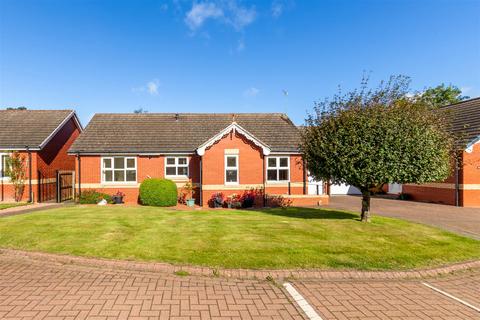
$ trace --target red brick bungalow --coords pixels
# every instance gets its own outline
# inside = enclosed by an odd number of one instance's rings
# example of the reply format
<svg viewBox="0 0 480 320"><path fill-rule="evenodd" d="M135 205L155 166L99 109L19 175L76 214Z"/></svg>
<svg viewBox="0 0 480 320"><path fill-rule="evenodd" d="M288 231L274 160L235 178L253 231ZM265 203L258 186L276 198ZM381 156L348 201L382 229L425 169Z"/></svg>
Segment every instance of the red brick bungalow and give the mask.
<svg viewBox="0 0 480 320"><path fill-rule="evenodd" d="M448 116L451 117L452 125L451 132L461 138L458 147L460 155L460 165L454 169L451 176L446 180L441 182L418 185L412 184L404 184L402 187L402 192L408 194L412 200L440 203L468 207L480 207L480 97L479 97L441 108L442 111L448 112Z"/></svg>
<svg viewBox="0 0 480 320"><path fill-rule="evenodd" d="M279 195L296 205L315 205L328 202L327 196L307 195L307 176L298 147L300 137L298 129L285 114L198 114L148 113L146 114L96 114L83 132L70 149L69 154L77 156L77 188L81 191L92 189L110 194L120 191L125 193L125 203L138 203L139 183L148 178L167 178L175 181L179 190L188 180L194 185L196 202L201 205L206 206L213 193L221 192L226 196L236 193L240 194L246 190L257 189L269 196L259 197L257 205L269 204L268 201Z"/></svg>
<svg viewBox="0 0 480 320"><path fill-rule="evenodd" d="M0 201L13 201L15 195L13 186L5 172L7 160L13 150L25 156L26 161L25 165L26 173L25 187L21 201L55 201L57 196L56 180L58 171L75 171L75 157L67 155L67 151L83 129L73 110L0 110Z"/></svg>

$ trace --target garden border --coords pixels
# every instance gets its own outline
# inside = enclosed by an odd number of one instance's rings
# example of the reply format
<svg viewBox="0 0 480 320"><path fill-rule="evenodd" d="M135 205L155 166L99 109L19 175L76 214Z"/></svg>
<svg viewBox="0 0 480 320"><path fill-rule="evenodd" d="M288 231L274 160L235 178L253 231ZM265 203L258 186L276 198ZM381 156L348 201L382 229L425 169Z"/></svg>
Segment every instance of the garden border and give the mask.
<svg viewBox="0 0 480 320"><path fill-rule="evenodd" d="M43 262L48 261L61 264L74 264L92 267L100 267L114 269L120 269L130 271L172 273L180 271L184 271L193 276L211 276L238 279L311 279L334 280L348 279L369 280L404 279L419 279L450 274L456 272L480 268L480 260L474 260L451 264L433 268L428 268L397 271L370 271L348 270L296 269L229 269L184 265L175 265L167 263L155 262L146 262L97 258L85 257L38 252L34 252L11 249L0 249L0 256L5 255L27 259L38 260Z"/></svg>

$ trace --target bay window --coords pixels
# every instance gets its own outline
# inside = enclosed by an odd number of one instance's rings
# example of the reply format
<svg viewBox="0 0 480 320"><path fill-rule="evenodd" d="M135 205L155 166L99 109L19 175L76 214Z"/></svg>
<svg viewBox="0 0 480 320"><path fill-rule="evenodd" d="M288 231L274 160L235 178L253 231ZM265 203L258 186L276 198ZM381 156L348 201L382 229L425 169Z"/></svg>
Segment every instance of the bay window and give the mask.
<svg viewBox="0 0 480 320"><path fill-rule="evenodd" d="M168 177L177 177L188 178L188 157L183 157L185 156L180 157L176 156L178 157L166 157L165 160L165 176Z"/></svg>
<svg viewBox="0 0 480 320"><path fill-rule="evenodd" d="M102 157L102 182L136 182L137 178L136 157Z"/></svg>
<svg viewBox="0 0 480 320"><path fill-rule="evenodd" d="M267 181L272 182L287 182L289 181L290 161L289 157L285 156L281 156L277 157L267 157Z"/></svg>
<svg viewBox="0 0 480 320"><path fill-rule="evenodd" d="M238 184L239 182L238 167L238 155L225 155L225 184Z"/></svg>

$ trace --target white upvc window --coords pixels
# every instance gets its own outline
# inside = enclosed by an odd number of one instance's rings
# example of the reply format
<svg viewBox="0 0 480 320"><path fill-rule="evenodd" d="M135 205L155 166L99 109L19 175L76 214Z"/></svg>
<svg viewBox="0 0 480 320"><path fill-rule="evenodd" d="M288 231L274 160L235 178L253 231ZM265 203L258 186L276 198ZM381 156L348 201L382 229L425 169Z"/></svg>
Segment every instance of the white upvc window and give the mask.
<svg viewBox="0 0 480 320"><path fill-rule="evenodd" d="M177 178L188 178L188 174L189 158L185 156L167 156L165 159L165 175L166 177Z"/></svg>
<svg viewBox="0 0 480 320"><path fill-rule="evenodd" d="M277 156L273 157L267 157L267 182L288 182L290 179L290 158L287 156Z"/></svg>
<svg viewBox="0 0 480 320"><path fill-rule="evenodd" d="M116 183L137 182L137 164L136 157L118 156L113 157L102 157L102 182L112 183Z"/></svg>
<svg viewBox="0 0 480 320"><path fill-rule="evenodd" d="M0 178L2 179L6 177L7 177L7 162L10 157L10 155L6 153L0 153Z"/></svg>
<svg viewBox="0 0 480 320"><path fill-rule="evenodd" d="M238 184L239 182L239 162L238 164L239 156L237 155L225 155L225 184Z"/></svg>

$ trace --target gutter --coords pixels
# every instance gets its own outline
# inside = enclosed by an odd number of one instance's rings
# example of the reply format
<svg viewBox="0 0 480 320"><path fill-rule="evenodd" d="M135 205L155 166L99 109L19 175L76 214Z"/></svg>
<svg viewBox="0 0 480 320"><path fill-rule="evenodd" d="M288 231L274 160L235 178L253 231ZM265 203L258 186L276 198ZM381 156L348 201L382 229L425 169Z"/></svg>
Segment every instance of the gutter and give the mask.
<svg viewBox="0 0 480 320"><path fill-rule="evenodd" d="M78 195L80 201L81 193L81 160L80 155L81 154L77 153L78 172Z"/></svg>
<svg viewBox="0 0 480 320"><path fill-rule="evenodd" d="M27 145L25 149L28 153L29 171L29 202L31 203L33 202L32 191L32 159L31 152L28 146Z"/></svg>
<svg viewBox="0 0 480 320"><path fill-rule="evenodd" d="M455 206L459 207L460 205L459 197L460 193L459 174L458 153L456 158L455 156Z"/></svg>

